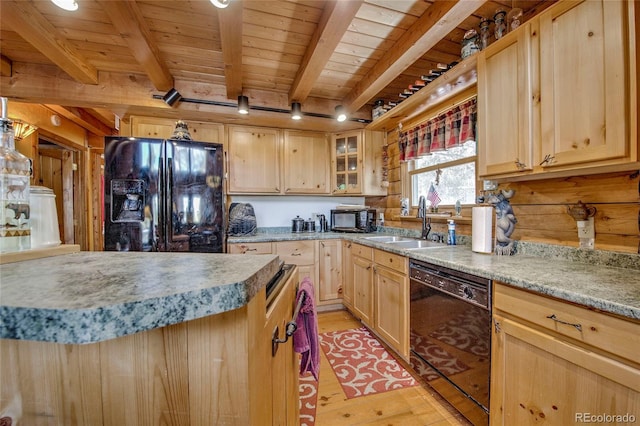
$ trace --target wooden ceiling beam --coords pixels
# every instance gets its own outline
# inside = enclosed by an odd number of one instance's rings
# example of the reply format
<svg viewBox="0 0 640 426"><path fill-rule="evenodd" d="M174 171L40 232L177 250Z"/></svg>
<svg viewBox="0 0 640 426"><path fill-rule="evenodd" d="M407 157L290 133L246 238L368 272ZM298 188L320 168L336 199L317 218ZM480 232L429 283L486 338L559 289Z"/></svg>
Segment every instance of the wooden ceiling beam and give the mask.
<svg viewBox="0 0 640 426"><path fill-rule="evenodd" d="M364 0L354 0L350 1L333 1L327 2L320 21L316 30L313 34L291 88L289 94L290 101L303 102L307 97L312 89L314 84L322 72L350 25Z"/></svg>
<svg viewBox="0 0 640 426"><path fill-rule="evenodd" d="M45 104L45 106L54 112L66 118L84 128L88 130L92 133L99 136L105 136L117 133L113 129L107 126L84 109L75 107L65 107L58 105Z"/></svg>
<svg viewBox="0 0 640 426"><path fill-rule="evenodd" d="M126 43L134 56L154 85L157 90L167 91L173 87L174 79L165 63L162 59L160 53L139 7L135 1L107 0L101 0L100 4L108 15L112 23Z"/></svg>
<svg viewBox="0 0 640 426"><path fill-rule="evenodd" d="M8 23L12 29L70 76L79 82L94 85L98 84L98 70L85 59L82 55L29 1L11 1L9 5L5 4L2 9L3 21Z"/></svg>
<svg viewBox="0 0 640 426"><path fill-rule="evenodd" d="M369 73L357 83L350 93L344 98L342 103L348 111L358 110L392 82L398 76L431 49L442 39L487 1L485 0L471 0L459 1L442 0L433 3L424 13L393 46L383 58L377 62Z"/></svg>
<svg viewBox="0 0 640 426"><path fill-rule="evenodd" d="M242 53L243 47L242 43L243 13L243 1L232 1L226 9L217 9L219 27L226 85L226 95L228 99L235 99L242 94L243 87L242 82Z"/></svg>
<svg viewBox="0 0 640 426"><path fill-rule="evenodd" d="M56 76L56 67L52 65L40 65L15 62L13 77L0 77L0 93L7 97L38 104L55 104L93 109L100 108L111 110L122 118L143 110L152 116L167 117L194 116L201 115L211 121L213 112L219 120L238 117L237 108L184 102L180 102L173 108L153 96L162 94L156 91L149 79L142 75L132 78L129 74L121 73L101 72L101 85L85 85L69 79L61 79ZM183 97L208 101L229 103L226 94L226 86L188 80L176 80L176 87ZM283 109L289 109L287 93L253 89L248 89L245 94L249 97L251 105ZM305 105L308 112L332 115L336 102L328 99L308 97ZM251 110L247 119L237 118L249 124L255 119L256 126L259 118L264 118L262 125L274 126L269 120L275 117L292 121L288 114ZM366 119L370 117L370 109L365 108L350 117ZM301 121L303 126L314 118L306 115ZM326 125L332 125L335 120L319 119ZM348 131L347 125L352 126L356 123L339 123ZM358 128L364 127L358 123Z"/></svg>

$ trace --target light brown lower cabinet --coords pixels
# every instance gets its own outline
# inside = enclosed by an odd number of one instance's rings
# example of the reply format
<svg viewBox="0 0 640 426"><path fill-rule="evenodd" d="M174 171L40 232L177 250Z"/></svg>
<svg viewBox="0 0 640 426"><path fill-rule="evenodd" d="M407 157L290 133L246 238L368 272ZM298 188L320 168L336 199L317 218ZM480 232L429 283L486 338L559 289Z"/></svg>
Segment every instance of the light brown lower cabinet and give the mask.
<svg viewBox="0 0 640 426"><path fill-rule="evenodd" d="M352 242L344 240L342 242L342 269L343 285L342 300L344 305L347 309L352 310L353 304L354 287L353 278L353 262L351 246L352 248Z"/></svg>
<svg viewBox="0 0 640 426"><path fill-rule="evenodd" d="M534 294L495 282L492 348L492 366L490 416L490 425L564 425L585 423L608 424L629 424L640 420L640 322L615 317L540 295Z"/></svg>
<svg viewBox="0 0 640 426"><path fill-rule="evenodd" d="M407 360L409 359L409 284L407 276L408 268L408 261L406 257L380 250L374 250L374 262L375 262L373 279L374 285L374 331L401 356Z"/></svg>
<svg viewBox="0 0 640 426"><path fill-rule="evenodd" d="M292 340L280 345L273 358L271 340L273 329L277 324L282 338L284 325L292 318L297 273L293 276L268 308L264 289L242 308L190 321L91 344L66 344L0 339L0 417L11 417L14 424L34 426L43 425L129 426L156 425L176 426L247 425L297 425L299 421L298 366Z"/></svg>
<svg viewBox="0 0 640 426"><path fill-rule="evenodd" d="M352 246L352 274L351 281L353 288L352 313L366 325L373 329L373 252L372 248L353 243Z"/></svg>
<svg viewBox="0 0 640 426"><path fill-rule="evenodd" d="M319 288L318 283L317 250L317 241L313 240L299 240L297 241L279 241L273 243L274 251L285 264L293 264L298 266L299 275L301 282L305 277L309 277L314 284L314 290L316 297L316 303L318 303Z"/></svg>
<svg viewBox="0 0 640 426"><path fill-rule="evenodd" d="M350 258L348 265L349 270L345 278L345 295L351 293L350 304L345 303L346 308L359 319L399 355L408 360L409 354L409 284L407 275L408 267L408 260L403 256L349 242Z"/></svg>
<svg viewBox="0 0 640 426"><path fill-rule="evenodd" d="M335 239L331 240L320 240L318 243L318 264L319 272L318 277L319 281L318 288L318 304L340 303L343 295L342 251L342 247L341 240Z"/></svg>

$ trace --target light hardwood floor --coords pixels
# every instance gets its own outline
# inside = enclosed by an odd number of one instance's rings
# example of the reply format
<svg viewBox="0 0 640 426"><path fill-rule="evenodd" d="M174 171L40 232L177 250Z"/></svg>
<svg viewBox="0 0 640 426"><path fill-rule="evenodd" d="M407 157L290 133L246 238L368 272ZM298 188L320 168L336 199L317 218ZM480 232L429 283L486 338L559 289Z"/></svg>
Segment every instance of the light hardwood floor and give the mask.
<svg viewBox="0 0 640 426"><path fill-rule="evenodd" d="M320 350L321 357L316 418L315 426L354 425L383 425L412 426L435 425L471 425L462 416L433 390L418 386L350 399L346 398L338 381L322 350ZM318 329L319 333L362 327L361 323L345 310L340 311L322 312L318 314Z"/></svg>

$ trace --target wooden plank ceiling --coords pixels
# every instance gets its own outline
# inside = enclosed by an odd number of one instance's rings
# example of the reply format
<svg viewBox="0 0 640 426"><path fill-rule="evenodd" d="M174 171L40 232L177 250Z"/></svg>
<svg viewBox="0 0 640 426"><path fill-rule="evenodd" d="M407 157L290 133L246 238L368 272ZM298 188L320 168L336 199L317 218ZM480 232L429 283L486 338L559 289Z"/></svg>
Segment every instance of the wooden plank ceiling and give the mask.
<svg viewBox="0 0 640 426"><path fill-rule="evenodd" d="M298 122L291 121L288 114L269 110L289 111L291 102L301 102L303 112L331 116L336 105L344 105L352 118L370 119L374 100L397 101L401 92L439 63L459 61L462 36L470 28L477 29L481 17L492 17L497 9L523 8L526 18L537 14L554 1L526 0L465 0L461 1L387 0L233 0L227 9L217 9L207 0L77 0L80 8L74 12L63 11L48 0L1 0L0 5L0 52L2 61L0 88L3 96L22 101L61 106L76 115L82 115L81 109L98 110L90 114L114 127L103 111L110 111L125 119L129 114L231 123L334 131L362 127L362 122L350 121L340 124L331 119L306 115ZM233 107L239 94L247 96L253 108L248 116L239 116ZM185 98L171 108L159 98L173 87Z"/></svg>

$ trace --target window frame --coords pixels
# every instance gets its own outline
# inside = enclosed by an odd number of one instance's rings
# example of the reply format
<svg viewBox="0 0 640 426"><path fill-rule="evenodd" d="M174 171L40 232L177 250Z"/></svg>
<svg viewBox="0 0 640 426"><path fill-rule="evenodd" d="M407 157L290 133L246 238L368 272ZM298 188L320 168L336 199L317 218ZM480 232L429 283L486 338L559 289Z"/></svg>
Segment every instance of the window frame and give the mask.
<svg viewBox="0 0 640 426"><path fill-rule="evenodd" d="M417 204L413 204L413 176L424 173L469 163L475 163L475 174L474 178L476 182L475 189L475 198L478 194L478 187L479 183L477 170L478 166L478 154L475 155L438 164L415 169L415 158L407 162L404 174L407 179L407 186L406 191L402 196L410 199L411 207L417 208ZM439 206L449 207L453 207L453 204L442 204ZM471 206L477 203L473 203L471 204L464 204L462 205Z"/></svg>

